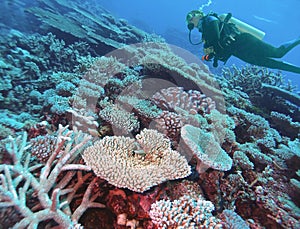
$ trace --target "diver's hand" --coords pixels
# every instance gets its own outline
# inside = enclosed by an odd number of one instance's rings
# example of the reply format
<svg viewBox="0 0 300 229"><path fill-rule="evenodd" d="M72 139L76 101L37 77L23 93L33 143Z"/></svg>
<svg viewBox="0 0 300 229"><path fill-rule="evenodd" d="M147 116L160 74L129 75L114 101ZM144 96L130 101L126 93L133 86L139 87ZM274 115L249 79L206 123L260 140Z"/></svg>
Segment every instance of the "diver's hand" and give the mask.
<svg viewBox="0 0 300 229"><path fill-rule="evenodd" d="M211 47L204 48L204 54L206 55L210 55L215 53L214 50L213 46L209 46Z"/></svg>

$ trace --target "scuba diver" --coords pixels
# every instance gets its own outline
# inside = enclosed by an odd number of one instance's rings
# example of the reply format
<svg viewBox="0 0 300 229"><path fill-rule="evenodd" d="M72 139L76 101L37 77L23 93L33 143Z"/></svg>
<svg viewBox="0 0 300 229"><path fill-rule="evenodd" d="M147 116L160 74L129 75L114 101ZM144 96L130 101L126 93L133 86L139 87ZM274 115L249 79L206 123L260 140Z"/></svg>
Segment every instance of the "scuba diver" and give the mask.
<svg viewBox="0 0 300 229"><path fill-rule="evenodd" d="M218 15L214 13L210 13L206 15L201 10L193 10L187 14L186 19L189 32L189 42L196 45L204 42L204 52L205 54L202 59L210 62L213 58L213 66L217 68L219 60L225 63L232 55L250 64L275 69L283 70L300 74L300 68L289 63L274 59L272 58L281 58L292 49L296 46L300 44L300 38L294 40L281 45L277 48L261 40L265 34L263 32L232 17L231 13L223 15ZM202 40L198 43L193 43L191 40L191 31L196 27L202 34Z"/></svg>

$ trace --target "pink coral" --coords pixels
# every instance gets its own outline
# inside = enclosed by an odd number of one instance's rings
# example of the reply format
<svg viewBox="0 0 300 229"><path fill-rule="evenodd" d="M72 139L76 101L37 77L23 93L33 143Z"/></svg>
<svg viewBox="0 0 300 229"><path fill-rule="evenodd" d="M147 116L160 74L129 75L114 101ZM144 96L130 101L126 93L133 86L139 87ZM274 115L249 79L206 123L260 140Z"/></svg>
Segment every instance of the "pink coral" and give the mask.
<svg viewBox="0 0 300 229"><path fill-rule="evenodd" d="M36 157L39 162L46 163L51 155L55 149L56 145L57 137L52 135L46 134L48 135L43 136L39 136L35 138L31 139L30 144L31 142L31 149L32 155Z"/></svg>
<svg viewBox="0 0 300 229"><path fill-rule="evenodd" d="M187 111L191 114L204 113L210 113L211 109L215 109L215 102L204 94L198 91L194 90L190 90L187 92L181 87L168 87L170 88L163 89L159 92L155 93L152 98L154 103L159 107L165 110L175 111L179 108Z"/></svg>
<svg viewBox="0 0 300 229"><path fill-rule="evenodd" d="M151 127L153 127L164 134L174 143L179 141L180 134L180 130L182 126L181 116L175 113L176 112L163 111L160 115L160 116L153 120Z"/></svg>
<svg viewBox="0 0 300 229"><path fill-rule="evenodd" d="M216 218L211 213L214 209L214 205L209 201L204 200L200 194L197 199L190 196L186 195L176 200L172 201L168 200L161 200L156 202L152 204L150 212L150 216L153 222L159 229L170 228L194 228L192 229L201 228L205 229L212 228L222 228L222 226Z"/></svg>

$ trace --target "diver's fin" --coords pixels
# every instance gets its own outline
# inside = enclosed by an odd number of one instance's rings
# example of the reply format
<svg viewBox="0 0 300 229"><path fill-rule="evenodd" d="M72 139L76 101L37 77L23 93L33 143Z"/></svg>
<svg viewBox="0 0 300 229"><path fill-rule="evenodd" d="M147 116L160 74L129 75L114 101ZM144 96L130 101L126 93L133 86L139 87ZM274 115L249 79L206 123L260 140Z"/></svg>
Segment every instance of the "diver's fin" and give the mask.
<svg viewBox="0 0 300 229"><path fill-rule="evenodd" d="M300 44L300 37L298 38L293 40L281 45L279 48L282 50L282 56L283 56L287 53L292 49L298 45Z"/></svg>

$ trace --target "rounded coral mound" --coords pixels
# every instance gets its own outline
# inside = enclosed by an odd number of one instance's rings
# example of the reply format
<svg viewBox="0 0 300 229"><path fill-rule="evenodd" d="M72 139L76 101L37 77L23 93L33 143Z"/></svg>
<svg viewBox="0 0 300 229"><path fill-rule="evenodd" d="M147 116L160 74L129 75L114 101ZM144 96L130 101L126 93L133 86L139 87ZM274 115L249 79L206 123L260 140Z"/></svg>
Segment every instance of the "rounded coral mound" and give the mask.
<svg viewBox="0 0 300 229"><path fill-rule="evenodd" d="M161 200L156 202L152 204L150 212L150 216L155 225L160 229L169 228L189 228L193 229L200 228L222 228L222 226L219 222L219 220L214 217L211 212L214 210L214 205L209 201L204 200L201 195L197 198L193 198L189 196L185 195L177 200L172 201L168 200Z"/></svg>

